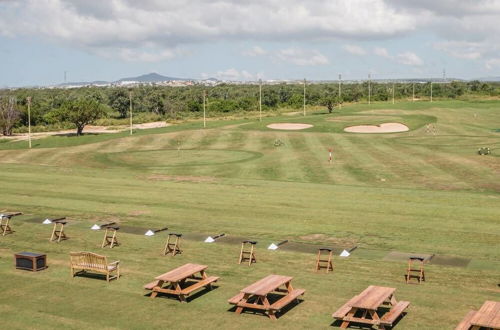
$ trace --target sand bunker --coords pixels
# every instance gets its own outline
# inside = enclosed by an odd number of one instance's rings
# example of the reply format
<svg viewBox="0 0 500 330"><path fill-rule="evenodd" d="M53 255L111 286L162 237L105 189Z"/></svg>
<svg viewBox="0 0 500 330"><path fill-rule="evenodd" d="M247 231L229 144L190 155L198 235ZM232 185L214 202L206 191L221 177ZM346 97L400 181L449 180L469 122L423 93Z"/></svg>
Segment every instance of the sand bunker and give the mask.
<svg viewBox="0 0 500 330"><path fill-rule="evenodd" d="M273 123L275 124L271 124L267 125L268 128L282 130L300 130L310 128L314 126L309 124L295 123Z"/></svg>
<svg viewBox="0 0 500 330"><path fill-rule="evenodd" d="M363 125L346 127L344 130L345 132L358 133L392 133L409 131L409 129L406 125L399 123L384 123L380 125Z"/></svg>

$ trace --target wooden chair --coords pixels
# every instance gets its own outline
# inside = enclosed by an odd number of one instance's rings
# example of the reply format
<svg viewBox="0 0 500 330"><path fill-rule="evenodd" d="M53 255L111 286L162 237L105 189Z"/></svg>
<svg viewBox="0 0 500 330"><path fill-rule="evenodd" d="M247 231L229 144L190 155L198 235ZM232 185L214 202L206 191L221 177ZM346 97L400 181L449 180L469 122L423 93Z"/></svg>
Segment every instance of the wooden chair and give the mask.
<svg viewBox="0 0 500 330"><path fill-rule="evenodd" d="M102 256L94 253L88 252L70 252L70 262L71 272L73 277L78 273L87 271L101 273L106 275L106 279L108 283L112 279L118 279L120 276L119 261L108 263L106 256ZM112 272L116 272L116 275L112 276Z"/></svg>
<svg viewBox="0 0 500 330"><path fill-rule="evenodd" d="M242 242L238 264L248 261L248 265L250 266L251 264L256 262L256 259L254 251L254 247L257 243L257 241L252 241L246 240Z"/></svg>
<svg viewBox="0 0 500 330"><path fill-rule="evenodd" d="M163 255L168 255L170 252L174 257L176 254L180 254L183 252L180 248L180 240L182 236L182 234L174 233L169 233L168 236L167 241L164 248ZM174 239L175 236L175 241Z"/></svg>
<svg viewBox="0 0 500 330"><path fill-rule="evenodd" d="M408 260L408 264L406 276L406 283L409 283L411 278L415 278L419 280L418 281L419 285L422 281L425 281L424 262L425 259L420 257L410 257Z"/></svg>
<svg viewBox="0 0 500 330"><path fill-rule="evenodd" d="M64 240L68 239L64 232L64 226L66 225L67 221L62 221L66 218L61 218L63 219L53 220L51 221L55 224L54 225L51 237L49 241L52 242L57 241L58 243L62 240Z"/></svg>
<svg viewBox="0 0 500 330"><path fill-rule="evenodd" d="M108 226L110 227L106 227L104 238L102 243L101 248L103 248L109 245L110 248L112 248L119 245L119 243L116 236L119 229L119 227L114 227Z"/></svg>
<svg viewBox="0 0 500 330"><path fill-rule="evenodd" d="M2 215L1 217L0 215L0 231L2 232L2 236L6 236L4 235L9 234L13 233L13 231L10 226L10 221L11 217L6 215Z"/></svg>
<svg viewBox="0 0 500 330"><path fill-rule="evenodd" d="M22 215L21 211L16 213L6 214L1 214L0 217L0 231L3 237L4 236L8 234L12 234L14 232L10 226L10 222L11 218L15 216Z"/></svg>
<svg viewBox="0 0 500 330"><path fill-rule="evenodd" d="M326 269L326 272L333 271L333 265L332 261L333 253L332 249L326 248L319 248L318 251L316 263L316 272L317 272L322 269Z"/></svg>

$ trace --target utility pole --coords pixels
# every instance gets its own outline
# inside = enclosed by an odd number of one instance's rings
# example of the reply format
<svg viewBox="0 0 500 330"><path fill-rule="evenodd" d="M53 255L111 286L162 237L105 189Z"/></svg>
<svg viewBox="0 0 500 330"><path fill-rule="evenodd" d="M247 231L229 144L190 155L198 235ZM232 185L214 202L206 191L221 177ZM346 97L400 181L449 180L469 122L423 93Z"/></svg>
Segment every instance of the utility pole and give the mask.
<svg viewBox="0 0 500 330"><path fill-rule="evenodd" d="M132 93L130 89L129 91L129 106L130 124L130 135L134 134L133 133L133 121L132 104Z"/></svg>
<svg viewBox="0 0 500 330"><path fill-rule="evenodd" d="M395 85L393 81L392 88L392 104L395 104Z"/></svg>
<svg viewBox="0 0 500 330"><path fill-rule="evenodd" d="M31 138L31 122L30 115L31 101L31 97L27 97L28 111L28 133L29 149L33 148L32 147Z"/></svg>
<svg viewBox="0 0 500 330"><path fill-rule="evenodd" d="M203 93L203 126L205 129L206 125L206 90L204 90Z"/></svg>
<svg viewBox="0 0 500 330"><path fill-rule="evenodd" d="M339 90L338 99L339 109L343 108L342 107L341 94L341 87L342 77L340 73L339 75Z"/></svg>
<svg viewBox="0 0 500 330"><path fill-rule="evenodd" d="M368 77L368 104L371 104L371 75L369 72Z"/></svg>
<svg viewBox="0 0 500 330"><path fill-rule="evenodd" d="M306 116L306 80L304 77L304 83L303 81L304 86L303 97L303 115Z"/></svg>
<svg viewBox="0 0 500 330"><path fill-rule="evenodd" d="M430 87L430 102L433 102L433 83L431 80Z"/></svg>
<svg viewBox="0 0 500 330"><path fill-rule="evenodd" d="M259 79L259 121L262 121L262 79Z"/></svg>

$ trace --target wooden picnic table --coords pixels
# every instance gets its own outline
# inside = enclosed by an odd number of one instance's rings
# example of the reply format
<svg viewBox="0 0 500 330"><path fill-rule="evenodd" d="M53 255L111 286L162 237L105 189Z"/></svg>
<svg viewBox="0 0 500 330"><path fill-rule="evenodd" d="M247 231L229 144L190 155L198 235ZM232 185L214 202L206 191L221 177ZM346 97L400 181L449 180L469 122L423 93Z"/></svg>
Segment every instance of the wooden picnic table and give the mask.
<svg viewBox="0 0 500 330"><path fill-rule="evenodd" d="M481 327L491 329L500 329L500 302L490 301L486 301L478 311L474 315L471 319L470 322L473 330L480 329Z"/></svg>
<svg viewBox="0 0 500 330"><path fill-rule="evenodd" d="M343 321L340 328L347 328L351 322L380 326L380 328L385 329L385 326L392 326L393 323L409 305L409 302L403 301L398 302L394 294L395 288L375 286L370 286L359 294L351 299L343 306L333 314L333 317ZM378 309L384 305L390 310L381 317Z"/></svg>
<svg viewBox="0 0 500 330"><path fill-rule="evenodd" d="M270 275L252 284L241 290L239 294L228 300L229 303L237 306L236 313L240 315L244 308L256 309L264 311L271 319L276 320L276 313L305 293L305 289L293 289L291 282L293 278L288 276L274 275ZM269 294L274 292L284 294L280 299L271 304L269 301Z"/></svg>
<svg viewBox="0 0 500 330"><path fill-rule="evenodd" d="M188 263L175 269L156 277L154 281L145 285L144 288L148 290L152 290L151 298L155 298L160 292L163 293L177 295L181 302L186 302L186 296L187 296L194 291L202 287L210 289L212 288L211 284L219 279L219 277L212 276L208 277L205 271L209 266ZM200 276L196 276L199 272Z"/></svg>

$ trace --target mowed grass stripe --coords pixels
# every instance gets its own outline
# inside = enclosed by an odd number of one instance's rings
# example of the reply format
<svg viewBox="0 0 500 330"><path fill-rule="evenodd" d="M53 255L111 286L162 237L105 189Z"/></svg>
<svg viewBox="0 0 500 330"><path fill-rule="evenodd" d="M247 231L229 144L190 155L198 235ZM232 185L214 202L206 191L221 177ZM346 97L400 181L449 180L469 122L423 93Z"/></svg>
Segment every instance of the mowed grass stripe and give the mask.
<svg viewBox="0 0 500 330"><path fill-rule="evenodd" d="M349 151L348 158L348 163L346 164L346 168L352 175L356 176L358 180L371 184L375 183L379 185L381 178L386 178L393 179L394 175L390 172L384 164L380 162L369 153L365 152L364 144L366 139L355 136L344 134L340 134L335 138L344 149Z"/></svg>
<svg viewBox="0 0 500 330"><path fill-rule="evenodd" d="M328 180L329 176L325 169L321 167L319 159L312 153L306 141L306 133L301 133L296 132L292 133L287 133L288 140L295 156L296 161L300 164L303 179L308 182L316 182L323 183Z"/></svg>

